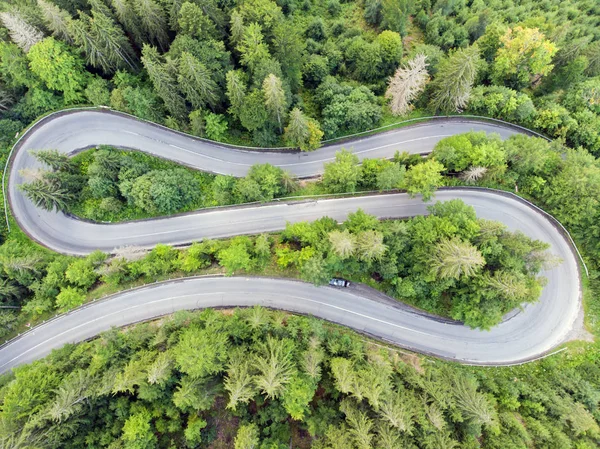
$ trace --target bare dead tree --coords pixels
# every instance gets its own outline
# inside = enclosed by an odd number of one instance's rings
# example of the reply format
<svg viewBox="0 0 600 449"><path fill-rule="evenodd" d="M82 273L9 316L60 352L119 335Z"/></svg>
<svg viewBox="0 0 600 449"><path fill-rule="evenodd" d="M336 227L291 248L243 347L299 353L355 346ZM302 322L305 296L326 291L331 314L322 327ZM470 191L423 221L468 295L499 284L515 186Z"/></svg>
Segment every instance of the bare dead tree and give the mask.
<svg viewBox="0 0 600 449"><path fill-rule="evenodd" d="M393 115L403 115L410 111L411 107L411 103L424 88L429 79L427 68L426 56L422 54L418 54L413 59L408 61L405 66L398 68L393 77L390 77L387 91L385 97L391 100L390 105Z"/></svg>

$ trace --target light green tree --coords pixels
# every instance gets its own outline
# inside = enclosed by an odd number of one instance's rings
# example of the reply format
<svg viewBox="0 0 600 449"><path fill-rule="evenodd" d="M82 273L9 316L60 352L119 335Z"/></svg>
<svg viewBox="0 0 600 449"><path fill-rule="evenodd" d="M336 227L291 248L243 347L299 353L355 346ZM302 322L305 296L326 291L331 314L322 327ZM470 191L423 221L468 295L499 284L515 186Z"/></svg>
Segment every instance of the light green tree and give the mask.
<svg viewBox="0 0 600 449"><path fill-rule="evenodd" d="M282 85L281 79L271 73L264 80L262 86L265 101L265 105L267 109L274 118L276 118L280 132L282 132L282 120L286 110L286 103L285 94Z"/></svg>
<svg viewBox="0 0 600 449"><path fill-rule="evenodd" d="M443 240L437 245L431 261L431 267L432 273L443 279L458 279L462 277L470 277L476 274L485 264L485 259L478 249L468 242L463 241L457 238Z"/></svg>
<svg viewBox="0 0 600 449"><path fill-rule="evenodd" d="M27 55L31 71L43 81L49 89L53 89L62 92L67 103L76 103L83 100L83 91L87 82L87 73L85 70L83 60L71 52L67 46L51 37L49 37L32 46Z"/></svg>
<svg viewBox="0 0 600 449"><path fill-rule="evenodd" d="M264 40L261 26L256 23L252 23L245 28L242 40L238 46L237 49L241 55L241 63L252 71L256 69L258 65L270 57L268 47Z"/></svg>
<svg viewBox="0 0 600 449"><path fill-rule="evenodd" d="M371 230L367 230L358 234L356 248L357 257L361 260L369 263L377 260L381 260L387 250L387 246L383 242L383 234L377 231Z"/></svg>
<svg viewBox="0 0 600 449"><path fill-rule="evenodd" d="M60 291L56 298L56 305L59 310L63 312L74 308L80 306L85 300L85 295L78 289L71 287L66 287Z"/></svg>
<svg viewBox="0 0 600 449"><path fill-rule="evenodd" d="M325 168L323 176L323 185L330 191L336 193L351 192L355 191L361 176L361 170L358 164L359 160L357 156L347 150L343 149L336 153L334 162L325 163Z"/></svg>
<svg viewBox="0 0 600 449"><path fill-rule="evenodd" d="M223 384L225 389L229 394L229 399L227 408L235 411L239 403L246 403L254 397L256 391L254 385L254 379L251 372L250 362L246 354L238 351L232 353L229 359L226 376Z"/></svg>
<svg viewBox="0 0 600 449"><path fill-rule="evenodd" d="M303 151L313 151L321 146L321 140L324 134L317 121L306 116L299 108L296 107L290 112L288 125L284 131L284 139L287 143L289 145L300 148Z"/></svg>
<svg viewBox="0 0 600 449"><path fill-rule="evenodd" d="M177 344L173 350L175 361L180 370L185 373L194 378L200 378L219 373L225 368L224 364L227 359L229 344L226 333L212 332L205 329L199 329L195 327L190 327L182 333Z"/></svg>
<svg viewBox="0 0 600 449"><path fill-rule="evenodd" d="M507 84L512 87L519 89L537 84L543 76L547 75L553 68L552 60L557 51L557 46L550 41L536 28L526 28L519 26L507 30L500 39L501 45L496 54L492 71L492 78L496 84Z"/></svg>
<svg viewBox="0 0 600 449"><path fill-rule="evenodd" d="M421 194L424 201L428 201L433 195L436 189L443 184L443 176L441 174L445 167L434 159L430 159L422 163L410 167L404 176L404 180L402 186L412 196L417 194Z"/></svg>
<svg viewBox="0 0 600 449"><path fill-rule="evenodd" d="M44 0L37 0L37 3L45 23L48 28L52 31L54 36L69 43L72 41L69 31L69 26L68 26L72 19L71 15L66 11L63 10L50 1Z"/></svg>
<svg viewBox="0 0 600 449"><path fill-rule="evenodd" d="M259 443L259 432L257 427L253 424L244 424L239 427L237 434L234 441L234 449L258 449Z"/></svg>
<svg viewBox="0 0 600 449"><path fill-rule="evenodd" d="M294 345L291 340L283 339L277 339L268 335L266 342L259 345L259 351L254 360L254 366L258 373L255 378L255 384L267 397L272 399L280 397L291 380L295 370L292 355Z"/></svg>

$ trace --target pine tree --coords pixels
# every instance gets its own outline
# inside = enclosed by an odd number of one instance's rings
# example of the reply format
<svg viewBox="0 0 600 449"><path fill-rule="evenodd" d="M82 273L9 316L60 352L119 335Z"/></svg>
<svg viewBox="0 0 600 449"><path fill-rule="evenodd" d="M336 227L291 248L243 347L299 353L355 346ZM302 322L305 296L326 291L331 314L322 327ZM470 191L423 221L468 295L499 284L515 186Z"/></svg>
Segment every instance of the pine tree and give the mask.
<svg viewBox="0 0 600 449"><path fill-rule="evenodd" d="M454 377L453 387L453 391L458 408L462 411L464 417L470 420L477 425L484 425L489 428L493 427L497 418L495 409L484 394L477 391L477 384L474 379L466 375L458 375Z"/></svg>
<svg viewBox="0 0 600 449"><path fill-rule="evenodd" d="M241 15L235 8L231 13L230 22L230 41L233 46L239 45L243 37L244 31L244 26L243 19Z"/></svg>
<svg viewBox="0 0 600 449"><path fill-rule="evenodd" d="M284 139L289 145L299 147L307 141L309 137L308 119L304 113L299 108L295 107L290 113L289 121L288 125L285 129Z"/></svg>
<svg viewBox="0 0 600 449"><path fill-rule="evenodd" d="M152 385L156 384L160 385L164 385L171 375L173 361L170 353L165 351L160 353L153 362L147 369L147 379L148 383Z"/></svg>
<svg viewBox="0 0 600 449"><path fill-rule="evenodd" d="M346 421L350 426L350 432L358 449L372 449L372 441L374 436L372 432L373 423L366 413L358 410L349 400L345 400L340 404L340 409L346 416Z"/></svg>
<svg viewBox="0 0 600 449"><path fill-rule="evenodd" d="M237 49L241 55L241 63L253 72L261 62L267 60L270 56L267 45L264 41L264 38L261 26L256 23L252 23L245 28L242 40L237 47Z"/></svg>
<svg viewBox="0 0 600 449"><path fill-rule="evenodd" d="M400 438L399 432L394 428L390 426L385 423L380 422L377 427L377 438L378 448L387 449L401 449L405 447Z"/></svg>
<svg viewBox="0 0 600 449"><path fill-rule="evenodd" d="M137 19L146 35L165 52L167 48L169 40L166 30L168 29L167 24L167 19L165 13L160 4L153 0L133 0L133 4L135 11L137 14Z"/></svg>
<svg viewBox="0 0 600 449"><path fill-rule="evenodd" d="M459 49L446 60L439 64L437 75L434 81L434 92L432 101L433 109L445 112L461 112L467 105L471 92L472 87L481 63L479 49L474 45L463 49Z"/></svg>
<svg viewBox="0 0 600 449"><path fill-rule="evenodd" d="M259 435L258 428L253 424L246 424L239 427L234 442L234 449L257 449L260 443L259 439Z"/></svg>
<svg viewBox="0 0 600 449"><path fill-rule="evenodd" d="M31 152L37 160L50 167L54 170L69 171L73 170L73 163L71 159L65 154L61 153L57 150L40 150L33 152Z"/></svg>
<svg viewBox="0 0 600 449"><path fill-rule="evenodd" d="M303 151L313 151L319 147L324 133L321 130L318 122L308 117L298 108L294 108L290 113L289 121L284 133L284 139L287 143L289 145L300 148Z"/></svg>
<svg viewBox="0 0 600 449"><path fill-rule="evenodd" d="M301 360L302 366L304 370L313 380L318 381L321 376L321 364L325 357L324 352L318 347L310 347L304 354Z"/></svg>
<svg viewBox="0 0 600 449"><path fill-rule="evenodd" d="M199 109L203 107L207 104L214 110L219 101L219 89L213 78L212 73L207 69L205 65L189 53L183 51L179 59L178 70L178 76L179 88L184 94L194 108Z"/></svg>
<svg viewBox="0 0 600 449"><path fill-rule="evenodd" d="M184 121L187 116L185 101L179 92L176 71L176 67L173 61L167 58L166 62L162 62L158 51L153 47L147 44L143 46L142 55L142 62L154 87L156 92L164 102L167 109L174 118Z"/></svg>
<svg viewBox="0 0 600 449"><path fill-rule="evenodd" d="M72 40L69 31L69 24L72 20L71 16L68 12L61 9L52 2L44 0L38 0L37 2L47 27L53 32L53 35L71 44Z"/></svg>
<svg viewBox="0 0 600 449"><path fill-rule="evenodd" d="M0 111L6 111L11 107L14 102L14 99L12 95L7 91L3 89L0 89Z"/></svg>
<svg viewBox="0 0 600 449"><path fill-rule="evenodd" d="M335 230L330 232L328 236L332 247L333 252L341 259L344 260L349 258L353 256L356 249L356 237L347 230L342 231L338 230Z"/></svg>
<svg viewBox="0 0 600 449"><path fill-rule="evenodd" d="M529 292L529 289L526 280L524 276L520 276L515 272L510 272L499 270L494 272L493 276L485 276L485 282L489 288L496 291L505 298L514 301L520 302L526 298Z"/></svg>
<svg viewBox="0 0 600 449"><path fill-rule="evenodd" d="M44 34L40 30L33 26L28 24L22 17L17 14L6 12L0 12L0 19L5 27L7 28L12 41L26 53L29 51L32 46L39 42L44 38Z"/></svg>
<svg viewBox="0 0 600 449"><path fill-rule="evenodd" d="M380 416L390 425L402 432L411 433L413 425L413 412L411 406L411 402L399 391L394 392L389 392L382 401L379 410Z"/></svg>
<svg viewBox="0 0 600 449"><path fill-rule="evenodd" d="M133 50L127 38L120 27L115 23L113 19L100 10L92 9L92 17L88 22L90 33L104 55L106 60L111 65L102 68L107 73L112 73L121 68L128 68L134 71L137 70L137 66Z"/></svg>
<svg viewBox="0 0 600 449"><path fill-rule="evenodd" d="M36 180L27 184L21 184L19 187L36 206L41 207L49 211L56 209L60 211L66 211L68 208L67 203L72 200L72 195L69 193L61 189L57 184L48 182L44 180Z"/></svg>
<svg viewBox="0 0 600 449"><path fill-rule="evenodd" d="M273 74L269 74L264 80L262 86L265 99L265 104L268 110L277 120L280 132L282 132L282 116L285 114L286 106L285 94L283 89L281 80Z"/></svg>
<svg viewBox="0 0 600 449"><path fill-rule="evenodd" d="M142 47L145 37L140 27L138 18L132 2L132 0L110 0L115 13L116 17L126 30L132 37L138 47Z"/></svg>
<svg viewBox="0 0 600 449"><path fill-rule="evenodd" d="M468 277L475 275L486 262L483 256L476 247L469 243L461 240L457 238L442 240L436 247L434 253L431 263L433 273L443 279L459 279L461 276Z"/></svg>
<svg viewBox="0 0 600 449"><path fill-rule="evenodd" d="M51 403L47 411L49 417L53 420L59 423L67 419L81 409L85 400L90 396L93 383L93 378L84 370L78 370L65 379L57 391L54 399Z"/></svg>
<svg viewBox="0 0 600 449"><path fill-rule="evenodd" d="M357 255L360 260L367 262L372 262L375 260L380 260L387 250L387 246L383 242L383 234L377 231L369 230L368 231L364 231L359 234L357 240Z"/></svg>
<svg viewBox="0 0 600 449"><path fill-rule="evenodd" d="M268 335L266 343L260 345L261 352L255 358L254 365L258 373L255 379L256 386L269 398L276 398L281 395L285 387L291 380L294 369L292 357L293 342L289 340L279 340L269 336Z"/></svg>
<svg viewBox="0 0 600 449"><path fill-rule="evenodd" d="M82 50L86 57L87 63L97 68L101 68L110 72L111 63L107 56L103 51L101 45L93 35L90 30L91 17L80 11L78 20L73 20L68 23L68 31L73 40Z"/></svg>
<svg viewBox="0 0 600 449"><path fill-rule="evenodd" d="M250 367L247 355L240 352L234 352L230 357L227 369L227 374L223 382L225 390L229 392L229 401L226 407L235 411L239 403L246 403L251 400L254 396L255 391L253 383L253 378L250 371Z"/></svg>
<svg viewBox="0 0 600 449"><path fill-rule="evenodd" d="M411 60L403 67L398 68L394 76L389 79L388 89L385 94L386 98L391 99L390 107L394 115L403 115L409 112L411 108L411 103L424 88L429 78L427 70L426 56L420 53Z"/></svg>
<svg viewBox="0 0 600 449"><path fill-rule="evenodd" d="M226 80L227 86L226 95L230 104L229 112L239 119L239 115L246 96L247 87L245 77L243 72L239 70L231 70L226 75Z"/></svg>
<svg viewBox="0 0 600 449"><path fill-rule="evenodd" d="M330 366L331 372L333 375L335 382L336 389L341 392L346 394L352 392L354 389L356 374L351 361L344 358L338 358L331 359Z"/></svg>

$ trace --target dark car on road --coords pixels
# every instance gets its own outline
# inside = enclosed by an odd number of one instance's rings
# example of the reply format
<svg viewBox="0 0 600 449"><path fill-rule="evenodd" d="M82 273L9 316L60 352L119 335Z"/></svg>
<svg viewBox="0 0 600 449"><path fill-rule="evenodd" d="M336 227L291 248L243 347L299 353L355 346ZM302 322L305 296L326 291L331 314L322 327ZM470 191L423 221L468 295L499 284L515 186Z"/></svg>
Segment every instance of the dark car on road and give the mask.
<svg viewBox="0 0 600 449"><path fill-rule="evenodd" d="M337 287L348 287L350 286L350 282L346 280L338 278L333 278L329 281L329 285Z"/></svg>

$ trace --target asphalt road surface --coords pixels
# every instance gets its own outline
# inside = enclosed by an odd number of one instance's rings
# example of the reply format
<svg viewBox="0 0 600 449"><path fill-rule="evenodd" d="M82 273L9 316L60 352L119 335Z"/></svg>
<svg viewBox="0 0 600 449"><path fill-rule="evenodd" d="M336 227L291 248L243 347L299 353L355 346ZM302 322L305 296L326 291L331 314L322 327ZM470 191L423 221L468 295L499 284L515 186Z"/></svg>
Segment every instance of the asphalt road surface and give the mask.
<svg viewBox="0 0 600 449"><path fill-rule="evenodd" d="M491 192L468 190L438 191L435 200L461 199L474 207L479 217L503 222L511 229L550 243L552 252L564 261L546 274L548 281L540 301L488 332L440 322L358 296L346 290L319 288L294 281L234 278L200 278L161 284L117 295L107 300L90 305L42 325L0 349L0 372L41 357L66 343L81 341L109 328L164 315L180 309L258 304L312 315L342 324L417 351L475 364L508 364L531 359L547 352L565 340L580 310L580 286L576 259L567 241L547 218L517 199ZM13 213L24 230L42 244L63 253L86 254L98 248L107 252L126 245L151 247L158 243L181 244L196 240L279 230L288 222L313 220L326 215L341 221L350 213L360 208L381 218L402 217L426 214L427 205L404 194L380 195L340 199L269 204L260 206L196 212L167 218L111 225L93 224L35 208L15 187L20 181L19 170L38 166L27 150L54 148L69 153L100 143L138 149L209 171L242 176L253 163L269 162L283 167L300 176L316 175L340 146L327 147L310 154L259 153L235 150L195 140L136 120L101 112L77 112L53 119L31 130L16 153L11 170L9 190ZM510 128L501 128L486 123L442 121L394 131L343 144L361 157L391 157L396 150L426 153L443 137L472 130L496 131L504 138L516 132Z"/></svg>

